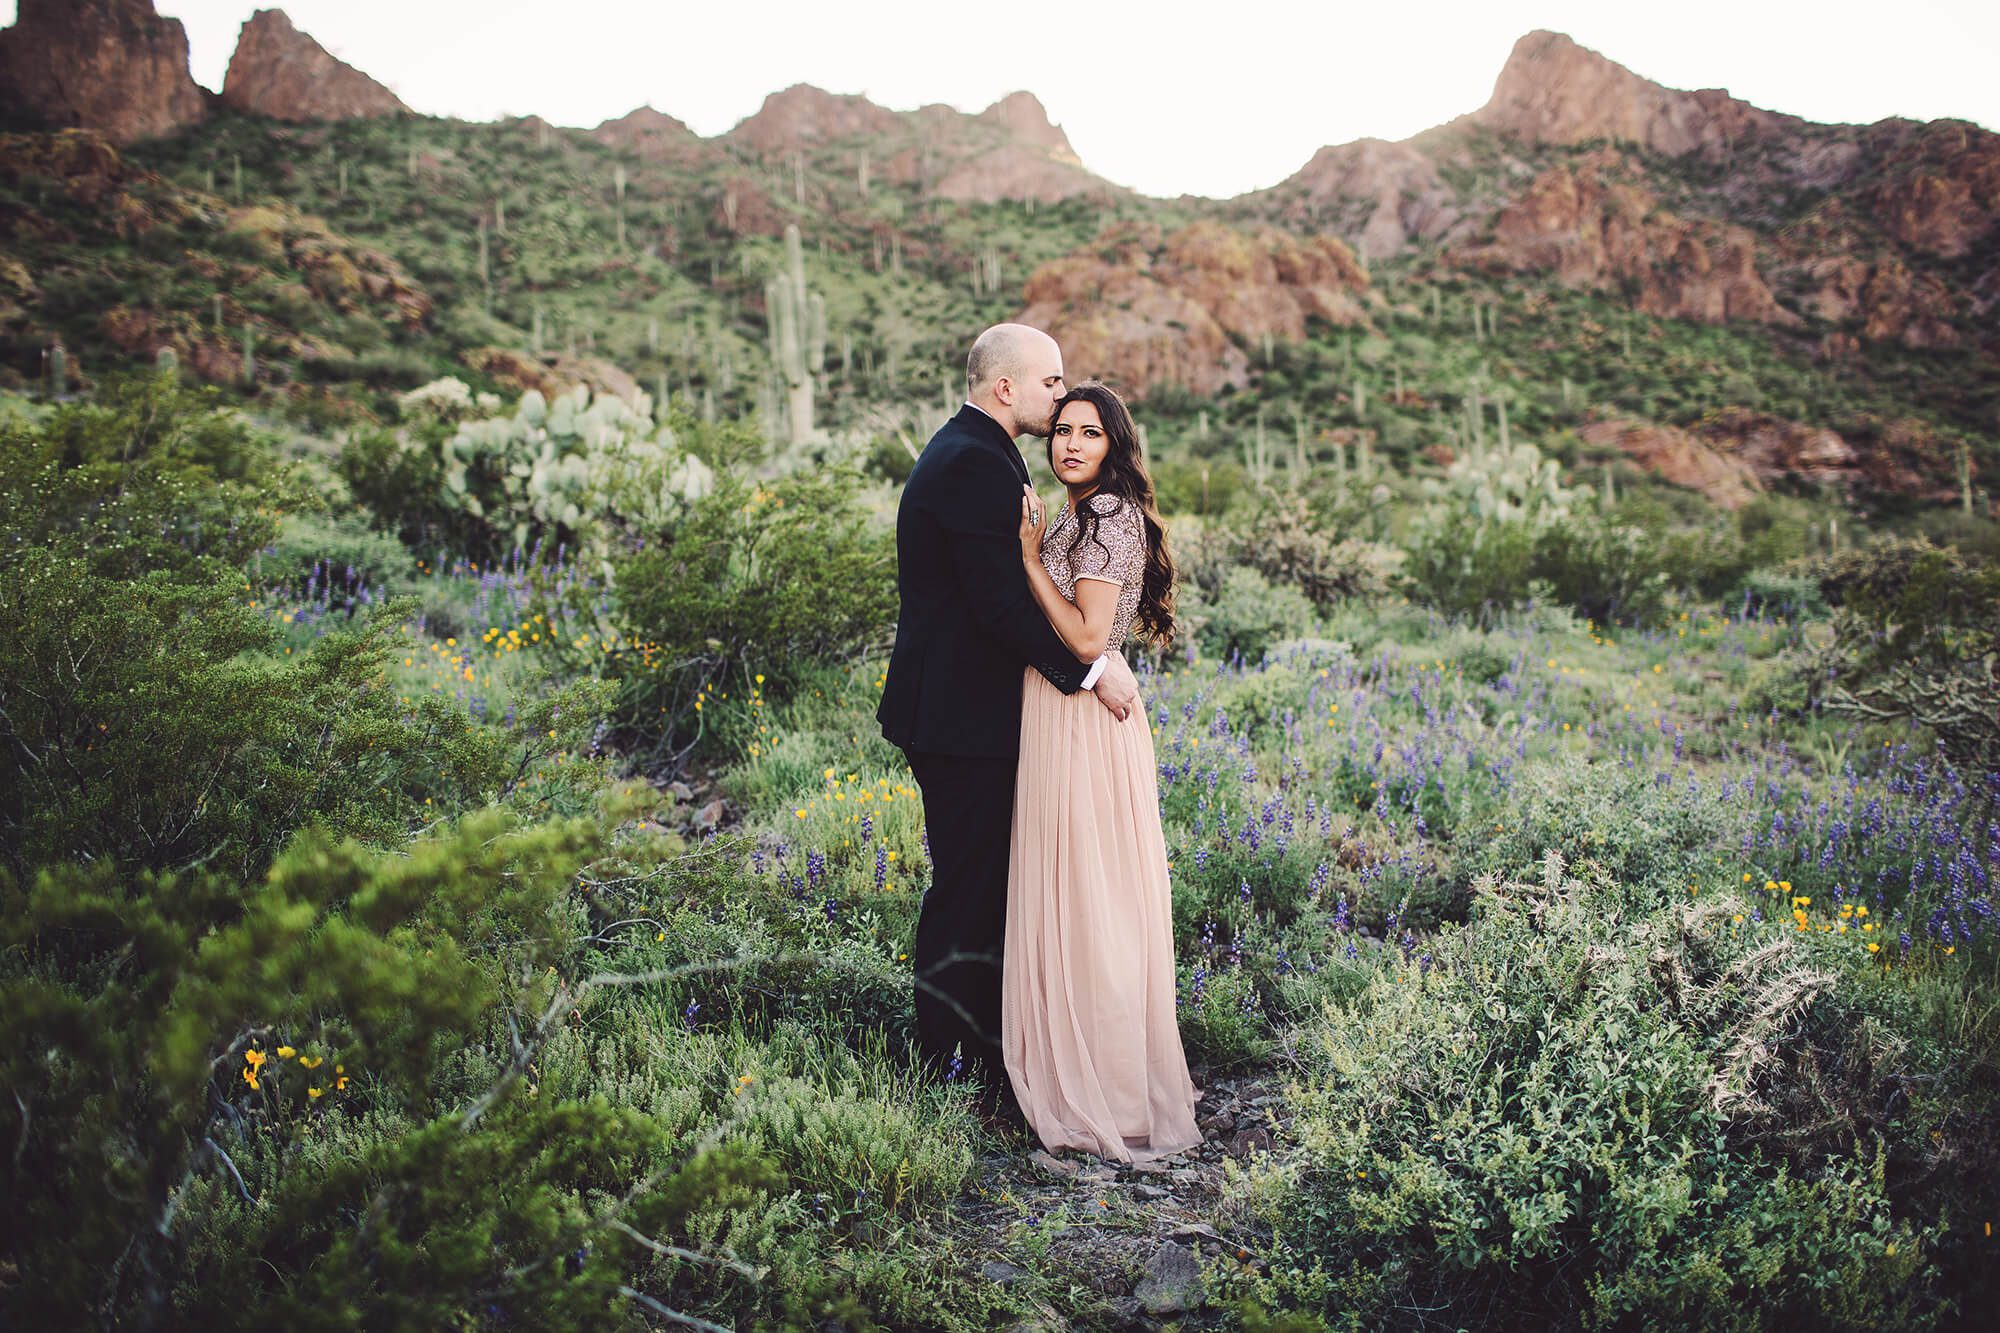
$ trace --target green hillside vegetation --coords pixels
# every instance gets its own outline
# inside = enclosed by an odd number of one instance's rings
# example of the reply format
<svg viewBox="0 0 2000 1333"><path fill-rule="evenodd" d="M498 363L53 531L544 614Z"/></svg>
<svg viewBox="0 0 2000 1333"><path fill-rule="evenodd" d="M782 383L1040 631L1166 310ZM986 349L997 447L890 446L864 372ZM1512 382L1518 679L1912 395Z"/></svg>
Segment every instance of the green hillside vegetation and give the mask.
<svg viewBox="0 0 2000 1333"><path fill-rule="evenodd" d="M161 224L127 240L99 210L28 174L5 185L13 203L50 224L16 228L9 248L37 288L9 331L18 372L60 337L72 371L88 376L135 359L110 338L106 310L145 310L156 327L216 344L209 378L226 372L310 422L361 413L392 420L387 395L454 373L481 389L509 389L465 362L474 348L600 357L660 400L677 393L723 417L758 412L775 436L783 395L765 308L767 283L787 269L782 229L799 226L806 288L824 304L815 423L841 434L920 440L954 395L963 346L980 326L1015 314L1026 275L1123 220L1174 227L1198 215L1250 217L1243 206L1196 201L983 205L923 198L920 185L856 177L868 139L768 162L714 140L691 162L647 162L576 132L524 121L487 125L410 117L294 128L227 114L192 134L132 151L133 164L159 171L170 184L132 191ZM1925 352L1868 342L1858 362L1820 361L1813 326L1792 334L1744 324L1705 326L1638 315L1610 295L1573 292L1545 280L1485 278L1422 253L1376 265L1369 331L1322 330L1304 343L1251 346L1252 388L1209 404L1162 389L1148 406L1149 439L1165 463L1225 455L1244 462L1261 411L1274 457L1291 458L1303 422L1308 463L1327 454L1318 436L1330 429L1374 431L1377 451L1413 464L1425 449L1469 435L1468 402L1507 403L1513 429L1546 440L1593 411L1686 425L1713 409L1736 406L1838 431L1865 450L1889 422L1916 422L1931 447L1922 469L1949 485L1963 443L1981 475L1999 463L2000 387L1975 346ZM429 310L419 318L354 288L348 265L317 263L321 251L345 246L390 258L420 291ZM1496 189L1514 163L1577 155L1492 145ZM1675 159L1647 160L1649 178L1670 182L1692 170ZM275 239L315 227L322 219L329 240L317 245Z"/></svg>

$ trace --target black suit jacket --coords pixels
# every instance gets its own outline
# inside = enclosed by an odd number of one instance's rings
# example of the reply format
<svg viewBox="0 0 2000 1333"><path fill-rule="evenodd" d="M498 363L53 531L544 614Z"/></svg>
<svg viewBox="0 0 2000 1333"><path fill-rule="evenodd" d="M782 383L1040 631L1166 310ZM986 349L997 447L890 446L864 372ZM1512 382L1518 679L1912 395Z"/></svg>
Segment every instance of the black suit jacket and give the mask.
<svg viewBox="0 0 2000 1333"><path fill-rule="evenodd" d="M900 499L897 521L899 612L895 642L877 715L886 739L907 749L951 755L1009 758L1018 756L1022 668L1030 664L1065 695L1078 690L1088 669L1069 652L1033 598L1020 558L1019 534L1021 486L1029 480L1019 452L996 420L968 403L931 438L916 463Z"/></svg>

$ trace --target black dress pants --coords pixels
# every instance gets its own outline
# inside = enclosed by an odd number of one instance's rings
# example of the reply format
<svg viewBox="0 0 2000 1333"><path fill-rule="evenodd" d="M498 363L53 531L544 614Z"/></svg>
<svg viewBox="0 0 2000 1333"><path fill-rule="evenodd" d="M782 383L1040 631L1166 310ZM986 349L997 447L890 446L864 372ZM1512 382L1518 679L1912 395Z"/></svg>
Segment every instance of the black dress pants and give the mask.
<svg viewBox="0 0 2000 1333"><path fill-rule="evenodd" d="M955 1050L964 1054L961 1076L980 1080L989 1101L1004 1101L1009 1087L1000 1048L1001 989L1012 812L1018 760L978 758L905 751L922 793L933 878L922 899L914 949L915 1004L920 1052L940 1076L949 1069Z"/></svg>

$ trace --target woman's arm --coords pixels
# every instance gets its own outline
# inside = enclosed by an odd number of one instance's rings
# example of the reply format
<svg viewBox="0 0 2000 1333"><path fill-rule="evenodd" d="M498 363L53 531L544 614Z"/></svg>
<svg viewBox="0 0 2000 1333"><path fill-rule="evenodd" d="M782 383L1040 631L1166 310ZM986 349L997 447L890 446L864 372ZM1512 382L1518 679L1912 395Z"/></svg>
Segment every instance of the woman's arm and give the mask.
<svg viewBox="0 0 2000 1333"><path fill-rule="evenodd" d="M1092 577L1080 577L1076 584L1076 603L1066 600L1040 560L1040 541L1045 523L1043 506L1038 498L1024 487L1020 530L1023 565L1033 597L1069 651L1086 662L1105 652L1121 586L1115 581Z"/></svg>

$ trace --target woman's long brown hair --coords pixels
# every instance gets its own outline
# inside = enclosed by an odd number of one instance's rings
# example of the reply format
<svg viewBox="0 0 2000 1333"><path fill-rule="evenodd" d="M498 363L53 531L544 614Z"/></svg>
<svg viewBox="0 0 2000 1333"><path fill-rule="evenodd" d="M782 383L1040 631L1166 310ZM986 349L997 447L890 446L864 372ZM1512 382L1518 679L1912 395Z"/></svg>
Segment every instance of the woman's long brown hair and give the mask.
<svg viewBox="0 0 2000 1333"><path fill-rule="evenodd" d="M1147 549L1136 621L1143 637L1162 649L1170 645L1176 627L1173 612L1176 571L1156 504L1154 487L1145 465L1135 423L1122 397L1105 383L1086 380L1072 387L1056 404L1052 420L1058 423L1067 405L1083 401L1095 407L1106 432L1107 448L1092 495L1108 493L1134 506L1142 516ZM1103 546L1097 535L1099 516L1090 504L1076 505L1078 529L1067 554L1073 563L1077 548L1086 539ZM1054 433L1052 425L1049 446L1050 466L1054 470Z"/></svg>

